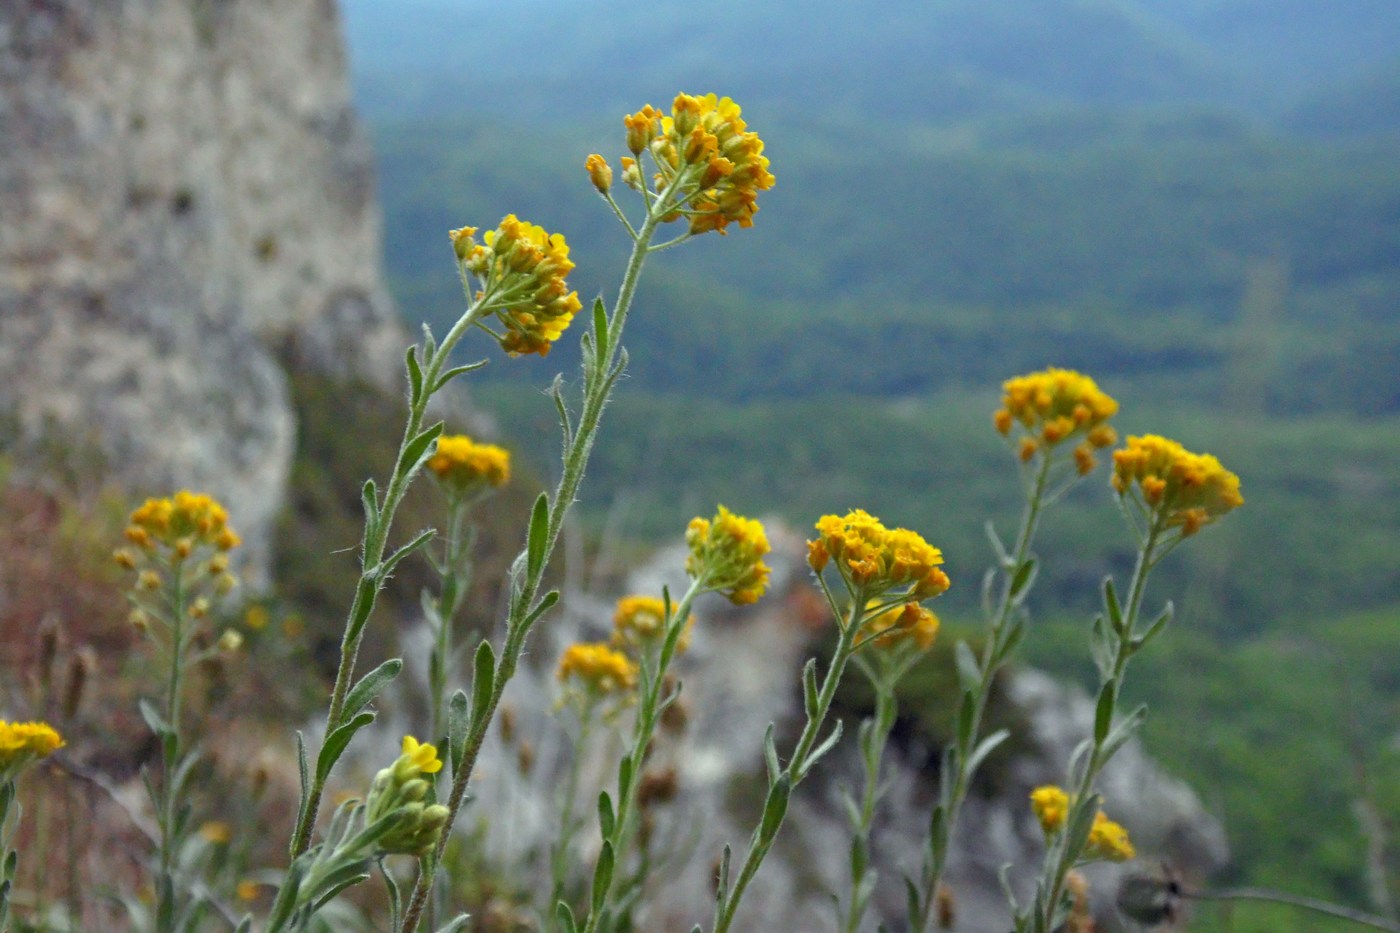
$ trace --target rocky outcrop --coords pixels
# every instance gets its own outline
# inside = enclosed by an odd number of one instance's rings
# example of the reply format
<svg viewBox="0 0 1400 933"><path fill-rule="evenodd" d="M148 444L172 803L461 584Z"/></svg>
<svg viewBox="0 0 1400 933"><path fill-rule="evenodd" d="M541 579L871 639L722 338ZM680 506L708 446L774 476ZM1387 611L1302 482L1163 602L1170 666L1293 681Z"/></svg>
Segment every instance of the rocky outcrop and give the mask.
<svg viewBox="0 0 1400 933"><path fill-rule="evenodd" d="M0 411L24 438L42 435L99 449L132 492L162 492L181 485L206 489L228 502L256 572L265 568L272 517L279 507L292 452L294 425L281 364L287 358L331 373L394 381L404 339L379 274L379 222L370 149L351 108L338 12L331 0L18 0L0 6Z"/></svg>

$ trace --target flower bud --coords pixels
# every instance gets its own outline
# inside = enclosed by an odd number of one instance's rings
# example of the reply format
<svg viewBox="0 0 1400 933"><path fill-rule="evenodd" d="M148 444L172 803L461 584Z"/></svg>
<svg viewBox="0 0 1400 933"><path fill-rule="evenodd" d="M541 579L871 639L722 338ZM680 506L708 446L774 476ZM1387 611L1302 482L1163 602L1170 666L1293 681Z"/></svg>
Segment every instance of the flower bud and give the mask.
<svg viewBox="0 0 1400 933"><path fill-rule="evenodd" d="M606 195L611 188L613 177L613 172L607 160L601 155L596 153L588 156L585 165L593 185L601 194Z"/></svg>

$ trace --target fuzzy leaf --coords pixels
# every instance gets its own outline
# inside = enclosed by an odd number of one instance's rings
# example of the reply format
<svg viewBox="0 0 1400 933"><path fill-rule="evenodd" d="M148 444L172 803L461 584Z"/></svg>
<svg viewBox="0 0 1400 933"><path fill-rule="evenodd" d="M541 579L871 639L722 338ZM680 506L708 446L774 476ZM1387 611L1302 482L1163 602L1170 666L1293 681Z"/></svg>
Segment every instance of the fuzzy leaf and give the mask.
<svg viewBox="0 0 1400 933"><path fill-rule="evenodd" d="M955 648L955 660L961 689L965 692L974 691L981 684L982 673L979 662L970 646L964 641L959 640Z"/></svg>
<svg viewBox="0 0 1400 933"><path fill-rule="evenodd" d="M759 831L759 839L765 843L772 842L785 817L791 789L791 783L789 777L783 774L770 787L765 804Z"/></svg>
<svg viewBox="0 0 1400 933"><path fill-rule="evenodd" d="M494 651L489 641L483 639L475 653L474 662L474 671L472 687L473 694L471 715L473 719L480 717L486 709L493 694L496 665Z"/></svg>
<svg viewBox="0 0 1400 933"><path fill-rule="evenodd" d="M384 688L398 676L403 666L402 659L394 658L382 663L364 676L347 694L341 720L342 724L356 715L377 698Z"/></svg>
<svg viewBox="0 0 1400 933"><path fill-rule="evenodd" d="M318 756L316 771L318 783L323 783L333 767L356 732L376 718L373 712L361 712L329 733Z"/></svg>
<svg viewBox="0 0 1400 933"><path fill-rule="evenodd" d="M406 366L409 382L411 403L415 405L419 402L422 396L423 384L423 376L418 357L418 347L414 345L408 348L406 355Z"/></svg>
<svg viewBox="0 0 1400 933"><path fill-rule="evenodd" d="M443 423L439 421L410 440L404 447L396 467L396 473L405 476L415 471L426 457L427 451L434 441L441 435L443 428Z"/></svg>
<svg viewBox="0 0 1400 933"><path fill-rule="evenodd" d="M1110 680L1102 685L1096 704L1094 735L1095 744L1101 746L1108 735L1117 698L1116 681Z"/></svg>
<svg viewBox="0 0 1400 933"><path fill-rule="evenodd" d="M527 541L527 571L529 579L537 579L544 560L550 515L548 495L541 493L533 506Z"/></svg>

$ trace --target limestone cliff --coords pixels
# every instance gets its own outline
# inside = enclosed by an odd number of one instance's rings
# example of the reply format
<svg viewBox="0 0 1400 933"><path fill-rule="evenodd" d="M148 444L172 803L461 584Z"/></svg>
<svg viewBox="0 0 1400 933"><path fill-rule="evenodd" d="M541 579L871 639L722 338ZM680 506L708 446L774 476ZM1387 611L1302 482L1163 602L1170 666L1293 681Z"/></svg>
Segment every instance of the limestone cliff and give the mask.
<svg viewBox="0 0 1400 933"><path fill-rule="evenodd" d="M225 499L246 539L254 573L265 568L271 520L281 501L295 434L281 360L383 382L396 378L403 337L379 273L379 224L371 152L351 107L338 10L331 0L11 0L0 6L0 415L24 437L55 434L75 445L96 445L132 492L163 492L180 485L203 488Z"/></svg>

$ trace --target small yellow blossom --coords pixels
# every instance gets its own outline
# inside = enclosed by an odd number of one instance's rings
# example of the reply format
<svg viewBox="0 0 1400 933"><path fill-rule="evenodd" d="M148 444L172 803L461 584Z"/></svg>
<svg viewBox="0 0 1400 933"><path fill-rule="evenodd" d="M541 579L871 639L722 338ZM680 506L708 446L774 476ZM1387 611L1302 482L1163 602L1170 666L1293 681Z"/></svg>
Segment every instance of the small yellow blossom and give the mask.
<svg viewBox="0 0 1400 933"><path fill-rule="evenodd" d="M209 843L215 845L226 845L232 840L232 830L228 823L221 821L209 821L202 824L198 831L200 836Z"/></svg>
<svg viewBox="0 0 1400 933"><path fill-rule="evenodd" d="M709 589L723 593L736 605L754 603L761 597L767 586L770 570L762 559L771 549L762 524L731 512L721 504L712 520L694 517L687 528L686 541L691 553L686 562L686 572L695 579L704 578Z"/></svg>
<svg viewBox="0 0 1400 933"><path fill-rule="evenodd" d="M419 742L411 735L402 739L401 753L394 763L376 774L366 801L366 821L371 825L392 815L393 825L377 842L385 853L423 855L433 847L447 821L450 812L444 805L424 803L432 788L430 776L442 769L442 764L433 745Z"/></svg>
<svg viewBox="0 0 1400 933"><path fill-rule="evenodd" d="M622 653L603 643L579 643L568 646L561 658L557 670L557 677L562 683L574 679L590 692L601 695L630 690L637 680L637 665Z"/></svg>
<svg viewBox="0 0 1400 933"><path fill-rule="evenodd" d="M601 154L594 153L588 156L585 163L585 167L593 184L600 194L606 195L611 188L613 176L612 168Z"/></svg>
<svg viewBox="0 0 1400 933"><path fill-rule="evenodd" d="M438 438L434 454L427 460L426 467L445 487L459 493L466 493L485 487L500 487L510 480L510 453L499 446L476 442L466 435L443 435Z"/></svg>
<svg viewBox="0 0 1400 933"><path fill-rule="evenodd" d="M665 605L662 599L641 595L626 596L618 601L614 616L614 629L613 644L617 647L636 646L641 647L661 641L665 634ZM695 616L691 614L687 619L676 645L677 653L683 652L689 647Z"/></svg>
<svg viewBox="0 0 1400 933"><path fill-rule="evenodd" d="M1077 470L1083 476L1095 467L1095 451L1111 445L1116 441L1116 432L1107 422L1118 411L1118 402L1100 390L1091 377L1071 370L1049 368L1045 370L1009 379L1003 386L1003 406L993 415L994 426L1004 436L1010 437L1013 427L1019 424L1024 432L1018 442L1017 451L1021 461L1029 461L1041 450L1051 453L1057 446L1075 440L1074 457Z"/></svg>
<svg viewBox="0 0 1400 933"><path fill-rule="evenodd" d="M401 780L406 780L417 774L434 774L441 770L443 763L437 758L437 748L433 744L419 743L415 737L406 735L402 740L400 757L395 766L396 773Z"/></svg>
<svg viewBox="0 0 1400 933"><path fill-rule="evenodd" d="M1136 487L1143 503L1163 527L1180 527L1183 537L1193 534L1243 503L1238 476L1223 467L1214 455L1190 453L1178 442L1159 436L1130 436L1124 448L1114 452L1113 488L1120 496L1127 496Z"/></svg>
<svg viewBox="0 0 1400 933"><path fill-rule="evenodd" d="M0 720L0 776L8 775L34 759L46 757L65 745L60 735L45 722L11 722Z"/></svg>
<svg viewBox="0 0 1400 933"><path fill-rule="evenodd" d="M504 218L496 230L486 232L480 244L474 238L475 228L465 227L449 232L455 252L463 268L482 284L477 296L507 329L500 339L502 348L511 355L532 354L547 355L554 341L560 337L582 305L576 293L569 291L566 276L574 267L564 235L548 233L539 226L522 221L512 214Z"/></svg>
<svg viewBox="0 0 1400 933"><path fill-rule="evenodd" d="M854 589L863 589L870 597L900 587L908 587L905 595L914 602L938 596L949 588L949 579L939 566L943 563L942 552L929 544L915 532L902 528L888 529L876 518L863 510L854 510L843 516L825 515L815 524L819 537L808 543L809 563L819 574L829 561L834 561L844 580Z"/></svg>
<svg viewBox="0 0 1400 933"><path fill-rule="evenodd" d="M265 606L255 604L247 608L244 615L244 625L252 631L261 631L269 624L270 614Z"/></svg>
<svg viewBox="0 0 1400 933"><path fill-rule="evenodd" d="M1030 795L1032 808L1046 835L1051 835L1062 829L1068 816L1071 801L1065 791L1058 786L1048 785L1036 788Z"/></svg>
<svg viewBox="0 0 1400 933"><path fill-rule="evenodd" d="M1096 815L1091 828L1085 854L1089 858L1120 862L1129 860L1135 857L1135 850L1124 827L1110 819L1100 810Z"/></svg>
<svg viewBox="0 0 1400 933"><path fill-rule="evenodd" d="M227 525L227 513L223 506L208 495L179 491L173 497L149 499L132 513L126 535L129 542L149 553L155 553L158 548L163 548L183 559L201 545L227 551L241 544L240 537Z"/></svg>
<svg viewBox="0 0 1400 933"><path fill-rule="evenodd" d="M940 625L940 620L933 612L915 603L908 603L885 610L866 619L862 627L861 639L871 639L875 646L891 650L907 645L914 645L919 652L926 651L934 644ZM877 601L872 600L870 606Z"/></svg>
<svg viewBox="0 0 1400 933"><path fill-rule="evenodd" d="M235 889L237 897L241 900L246 901L254 901L258 896L259 884L251 879L244 879L239 881Z"/></svg>
<svg viewBox="0 0 1400 933"><path fill-rule="evenodd" d="M220 637L217 643L217 648L221 651L227 653L237 652L242 647L244 640L242 634L235 629L230 628L225 630Z"/></svg>

